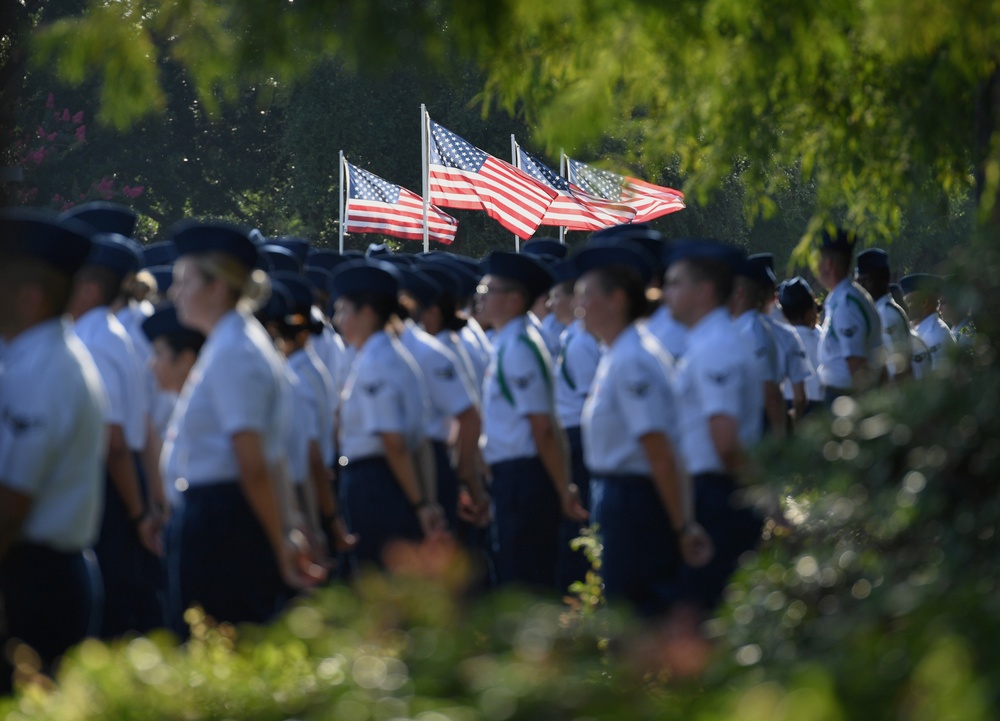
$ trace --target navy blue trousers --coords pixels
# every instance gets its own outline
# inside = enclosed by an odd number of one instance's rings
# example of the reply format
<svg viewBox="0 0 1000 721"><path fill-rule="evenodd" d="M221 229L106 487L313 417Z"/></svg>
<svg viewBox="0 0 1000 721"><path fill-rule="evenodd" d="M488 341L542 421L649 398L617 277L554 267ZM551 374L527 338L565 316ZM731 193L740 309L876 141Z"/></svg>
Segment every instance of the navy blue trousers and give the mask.
<svg viewBox="0 0 1000 721"><path fill-rule="evenodd" d="M570 542L581 535L582 529L587 526L561 516L558 543L556 577L557 588L565 593L573 582L584 580L587 572L592 567L583 552L571 550ZM571 481L578 487L581 504L585 508L590 509L590 474L585 464L584 459L580 427L570 427L565 429L570 451L571 473Z"/></svg>
<svg viewBox="0 0 1000 721"><path fill-rule="evenodd" d="M339 486L341 511L348 529L358 537L358 543L351 553L347 554L345 571L350 575L365 565L383 566L383 550L386 543L396 539L419 541L423 534L416 514L385 459L379 457L353 461L341 469Z"/></svg>
<svg viewBox="0 0 1000 721"><path fill-rule="evenodd" d="M170 540L177 546L170 551L176 554L178 588L174 589L177 599L172 608L185 610L196 603L209 615L219 622L240 623L266 623L281 610L290 593L282 580L271 544L236 480L190 487L184 493L184 505Z"/></svg>
<svg viewBox="0 0 1000 721"><path fill-rule="evenodd" d="M433 449L436 469L437 499L444 512L448 528L453 532L457 532L459 525L457 510L459 491L459 481L455 472L451 465L447 447L445 443L440 441L432 441L431 445Z"/></svg>
<svg viewBox="0 0 1000 721"><path fill-rule="evenodd" d="M43 665L43 671L51 671L55 661L71 647L99 630L100 575L92 556L88 560L84 552L60 552L42 545L21 542L12 546L0 565L0 597L3 601L0 620L0 696L10 693L13 668L5 654L8 639L17 638L30 646L38 653Z"/></svg>
<svg viewBox="0 0 1000 721"><path fill-rule="evenodd" d="M762 519L755 509L739 505L735 495L735 484L731 476L726 474L706 473L693 477L695 496L695 517L711 538L715 552L712 560L705 566L700 568L682 567L680 575L680 590L682 599L707 611L714 609L719 603L728 580L737 567L739 557L756 546L762 529Z"/></svg>
<svg viewBox="0 0 1000 721"><path fill-rule="evenodd" d="M592 520L598 524L603 546L601 571L608 600L628 602L640 615L651 616L665 612L676 599L678 576L681 564L678 539L662 501L649 477L635 475L594 477L591 483Z"/></svg>
<svg viewBox="0 0 1000 721"><path fill-rule="evenodd" d="M555 573L561 512L558 494L539 457L531 457L502 462L491 465L495 520L495 562L498 585L519 584L550 592L555 590Z"/></svg>

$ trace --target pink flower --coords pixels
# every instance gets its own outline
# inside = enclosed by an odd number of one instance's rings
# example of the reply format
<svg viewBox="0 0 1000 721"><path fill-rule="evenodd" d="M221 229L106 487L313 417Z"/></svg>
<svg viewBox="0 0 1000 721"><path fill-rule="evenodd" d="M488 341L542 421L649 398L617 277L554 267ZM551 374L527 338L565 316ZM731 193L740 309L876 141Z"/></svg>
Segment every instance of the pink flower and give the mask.
<svg viewBox="0 0 1000 721"><path fill-rule="evenodd" d="M27 155L27 159L34 163L36 165L40 165L45 157L45 149L39 149L32 152Z"/></svg>
<svg viewBox="0 0 1000 721"><path fill-rule="evenodd" d="M79 125L75 132L75 137L76 141L81 143L85 141L86 137L86 125Z"/></svg>
<svg viewBox="0 0 1000 721"><path fill-rule="evenodd" d="M56 204L60 203L64 200L61 195L61 194L56 193L52 198L52 204Z"/></svg>
<svg viewBox="0 0 1000 721"><path fill-rule="evenodd" d="M61 118L61 120L65 122L69 122L71 117L68 108L65 108L62 113Z"/></svg>
<svg viewBox="0 0 1000 721"><path fill-rule="evenodd" d="M38 138L44 138L46 135L45 129L42 126L38 126L37 131L36 129L36 134Z"/></svg>
<svg viewBox="0 0 1000 721"><path fill-rule="evenodd" d="M122 194L129 198L133 199L139 196L144 190L144 186L138 186L132 187L128 186L124 186L122 190Z"/></svg>
<svg viewBox="0 0 1000 721"><path fill-rule="evenodd" d="M85 113L81 110L72 116L72 123L78 124L82 122Z"/></svg>
<svg viewBox="0 0 1000 721"><path fill-rule="evenodd" d="M56 132L52 132L47 136L47 140L50 141L54 141L58 137L58 133Z"/></svg>
<svg viewBox="0 0 1000 721"><path fill-rule="evenodd" d="M45 108L50 110L54 108L54 94L50 92L48 95Z"/></svg>

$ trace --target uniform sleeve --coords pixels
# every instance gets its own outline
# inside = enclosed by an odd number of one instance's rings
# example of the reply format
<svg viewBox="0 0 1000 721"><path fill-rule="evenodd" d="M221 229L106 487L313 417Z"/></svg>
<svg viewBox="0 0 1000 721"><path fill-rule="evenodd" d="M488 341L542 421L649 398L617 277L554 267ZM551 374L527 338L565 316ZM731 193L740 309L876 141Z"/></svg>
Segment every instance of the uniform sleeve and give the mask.
<svg viewBox="0 0 1000 721"><path fill-rule="evenodd" d="M563 365L566 373L572 378L576 388L576 392L582 396L588 395L600 360L600 349L595 339L581 330L579 334L573 335L563 354Z"/></svg>
<svg viewBox="0 0 1000 721"><path fill-rule="evenodd" d="M614 392L629 436L637 440L648 433L655 432L667 433L669 429L669 414L674 405L667 378L663 371L648 360L637 358L633 361L611 370L611 376L614 387Z"/></svg>
<svg viewBox="0 0 1000 721"><path fill-rule="evenodd" d="M787 339L786 354L786 374L792 383L801 383L815 374L810 362L803 342L794 331L783 331Z"/></svg>
<svg viewBox="0 0 1000 721"><path fill-rule="evenodd" d="M128 378L120 365L119 365L104 352L92 353L94 363L98 370L105 398L104 411L104 422L108 425L126 426L128 415L125 405L129 394L127 390Z"/></svg>
<svg viewBox="0 0 1000 721"><path fill-rule="evenodd" d="M529 340L529 336L514 338L504 346L502 359L498 356L498 376L502 377L517 412L522 416L551 413L553 409L551 386L552 380L542 352L537 346L537 341Z"/></svg>
<svg viewBox="0 0 1000 721"><path fill-rule="evenodd" d="M433 404L448 416L456 416L473 406L471 392L458 369L456 360L451 353L442 352L433 356L428 366L422 369L429 396Z"/></svg>
<svg viewBox="0 0 1000 721"><path fill-rule="evenodd" d="M359 368L352 392L358 395L362 429L367 434L392 433L406 433L407 429L405 421L405 404L399 388L393 381L390 368L383 364L369 363Z"/></svg>
<svg viewBox="0 0 1000 721"><path fill-rule="evenodd" d="M870 316L871 310L863 307L863 302L848 293L838 307L835 314L831 319L830 327L842 352L842 357L868 357L868 339L874 328L874 320Z"/></svg>
<svg viewBox="0 0 1000 721"><path fill-rule="evenodd" d="M910 331L909 327L900 311L893 306L889 306L884 313L884 324L883 331L888 342L887 351L891 354L890 358L895 368L908 368L911 362L912 352L912 345L910 339Z"/></svg>
<svg viewBox="0 0 1000 721"><path fill-rule="evenodd" d="M50 447L49 439L52 435L52 427L56 419L50 416L54 410L45 407L32 397L35 389L15 388L9 382L0 384L0 396L5 399L0 420L0 480L6 487L28 496L35 496L44 478L44 468L51 454L59 450Z"/></svg>
<svg viewBox="0 0 1000 721"><path fill-rule="evenodd" d="M689 382L693 384L700 402L702 416L706 419L719 415L728 416L738 420L740 416L740 407L741 385L744 376L739 366L739 359L722 354L697 359L698 361L689 365L688 372Z"/></svg>
<svg viewBox="0 0 1000 721"><path fill-rule="evenodd" d="M275 394L279 392L273 373L265 361L235 352L220 355L213 367L211 376L203 379L202 383L208 390L222 430L228 437L243 431L264 432L268 425L268 410L275 401Z"/></svg>

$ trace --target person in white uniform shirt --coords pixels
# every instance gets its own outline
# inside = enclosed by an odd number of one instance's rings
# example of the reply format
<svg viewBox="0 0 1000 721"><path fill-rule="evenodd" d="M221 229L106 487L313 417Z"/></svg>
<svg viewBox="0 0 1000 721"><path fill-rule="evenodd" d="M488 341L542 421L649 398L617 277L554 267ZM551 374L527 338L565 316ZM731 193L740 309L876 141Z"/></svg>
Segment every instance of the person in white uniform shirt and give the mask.
<svg viewBox="0 0 1000 721"><path fill-rule="evenodd" d="M308 540L292 527L287 511L281 504L289 481L284 449L291 406L290 389L281 360L266 332L251 314L268 280L255 270L258 250L243 229L227 224L185 221L172 228L171 236L178 249L174 282L169 291L181 322L203 333L208 339L187 379L170 423L163 457L175 454L185 498L176 549L179 574L175 608L184 609L196 603L218 621L263 623L274 617L288 597L287 588L301 589L322 581L324 570L312 562Z"/></svg>
<svg viewBox="0 0 1000 721"><path fill-rule="evenodd" d="M606 349L600 360L582 415L582 435L586 462L592 476L592 516L600 531L603 547L601 572L609 599L626 601L645 616L665 613L678 598L677 577L682 559L698 567L711 559L711 541L695 519L692 487L678 456L679 432L675 396L672 386L673 360L638 320L644 316L647 303L645 290L653 262L641 247L625 241L611 246L591 245L572 257L580 276L577 282L577 302L585 328L599 337Z"/></svg>
<svg viewBox="0 0 1000 721"><path fill-rule="evenodd" d="M536 326L542 337L553 361L559 356L560 348L560 337L566 326L552 311L548 295L543 293L535 302L528 316L538 322ZM533 238L522 245L520 250L522 254L532 255L552 270L557 262L565 258L568 253L568 247L557 240L550 238Z"/></svg>
<svg viewBox="0 0 1000 721"><path fill-rule="evenodd" d="M349 531L357 536L357 543L347 558L351 573L364 565L383 565L385 545L397 539L414 541L436 537L445 531L445 521L434 487L433 459L425 440L427 393L422 374L410 354L386 328L397 310L398 272L391 264L372 259L343 264L331 276L329 287L335 310L334 323L356 354L344 388L341 403L339 450L341 466L339 484L340 507Z"/></svg>
<svg viewBox="0 0 1000 721"><path fill-rule="evenodd" d="M883 342L885 347L887 373L892 382L900 382L913 375L913 362L914 348L911 339L910 323L906 313L893 299L889 290L890 268L888 255L884 250L873 248L860 252L856 260L855 279L869 294L873 300L882 322Z"/></svg>
<svg viewBox="0 0 1000 721"><path fill-rule="evenodd" d="M733 287L735 274L746 262L740 250L715 241L690 240L673 244L666 275L665 294L674 317L689 329L687 350L677 366L675 377L680 453L694 486L695 518L710 536L715 551L710 561L700 568L686 563L678 575L678 599L708 613L717 605L741 554L753 547L759 538L762 522L754 510L743 505L735 490L745 471L747 450L760 441L761 383L751 366L750 354L731 319L727 306Z"/></svg>
<svg viewBox="0 0 1000 721"><path fill-rule="evenodd" d="M141 457L147 444L149 402L145 371L128 333L110 311L109 304L118 295L123 278L139 263L134 241L117 234L98 233L92 237L91 255L77 275L68 309L75 321L74 330L93 357L101 376L108 402L106 419L109 442L106 462L107 486L101 533L95 548L104 583L104 604L101 636L110 639L130 631L145 632L162 623L161 574L147 570L162 553L162 508L152 500L162 498L161 488L154 496L147 487Z"/></svg>
<svg viewBox="0 0 1000 721"><path fill-rule="evenodd" d="M496 330L493 353L483 390L483 434L480 441L483 457L491 472L495 511L497 580L500 585L518 583L554 591L560 513L575 521L583 521L588 515L579 502L578 490L570 481L567 444L555 415L551 361L543 342L526 314L536 299L550 288L554 279L546 267L528 255L494 252L483 263L485 272L480 289L483 316Z"/></svg>
<svg viewBox="0 0 1000 721"><path fill-rule="evenodd" d="M818 347L820 334L817 325L818 311L814 294L808 283L802 277L797 276L782 283L779 288L779 303L783 316L798 337L805 351L809 365L814 369L818 363ZM800 420L822 406L825 399L825 393L817 373L813 372L804 382L805 404L801 409L795 408L796 420ZM783 386L783 393L789 407L793 407L793 391L789 384Z"/></svg>
<svg viewBox="0 0 1000 721"><path fill-rule="evenodd" d="M852 280L852 256L856 240L854 233L839 229L834 234L824 230L821 240L818 279L829 292L824 302L824 319L822 327L819 355L820 365L818 369L829 402L842 395L851 395L871 388L882 382L885 369L885 355L880 317L869 294Z"/></svg>
<svg viewBox="0 0 1000 721"><path fill-rule="evenodd" d="M104 396L99 374L88 352L60 317L65 312L73 275L90 254L90 227L70 222L59 223L54 214L20 209L0 211L0 398L0 697L12 691L14 638L34 649L40 658L43 672L51 673L58 658L73 645L99 630L100 575L89 549L98 536L103 502L106 431L103 421Z"/></svg>
<svg viewBox="0 0 1000 721"><path fill-rule="evenodd" d="M905 276L899 280L911 315L911 322L917 334L926 345L930 354L932 370L935 374L946 373L950 370L951 364L950 354L956 343L949 329L937 312L938 303L941 293L942 279L935 275L919 273Z"/></svg>

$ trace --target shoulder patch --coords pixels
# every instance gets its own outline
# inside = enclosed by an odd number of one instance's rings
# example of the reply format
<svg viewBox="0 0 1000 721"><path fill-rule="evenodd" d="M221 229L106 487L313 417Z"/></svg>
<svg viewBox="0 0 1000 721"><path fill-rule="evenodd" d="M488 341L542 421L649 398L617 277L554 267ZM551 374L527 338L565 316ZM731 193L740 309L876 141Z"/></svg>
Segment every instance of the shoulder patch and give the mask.
<svg viewBox="0 0 1000 721"><path fill-rule="evenodd" d="M708 378L710 380L718 385L722 385L726 383L730 378L732 374L727 372L709 372L705 374Z"/></svg>
<svg viewBox="0 0 1000 721"><path fill-rule="evenodd" d="M858 326L849 326L851 327L841 329L840 333L849 338L853 337L858 331Z"/></svg>
<svg viewBox="0 0 1000 721"><path fill-rule="evenodd" d="M375 382L364 384L362 384L362 387L365 392L373 396L377 394L385 385L383 381L375 381Z"/></svg>
<svg viewBox="0 0 1000 721"><path fill-rule="evenodd" d="M434 370L434 375L445 380L453 380L456 376L455 368L451 365L445 365Z"/></svg>
<svg viewBox="0 0 1000 721"><path fill-rule="evenodd" d="M32 418L25 416L17 416L6 407L3 412L3 422L10 428L14 435L19 435L28 431L34 428L41 427L45 424L41 418Z"/></svg>
<svg viewBox="0 0 1000 721"><path fill-rule="evenodd" d="M626 386L626 390L633 395L640 398L647 396L650 390L650 383L645 381L639 381L639 382L628 384Z"/></svg>
<svg viewBox="0 0 1000 721"><path fill-rule="evenodd" d="M536 375L534 371L533 371L521 376L516 376L512 375L511 379L515 386L521 389L525 389L530 386Z"/></svg>

